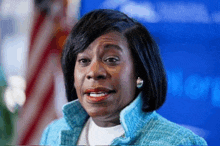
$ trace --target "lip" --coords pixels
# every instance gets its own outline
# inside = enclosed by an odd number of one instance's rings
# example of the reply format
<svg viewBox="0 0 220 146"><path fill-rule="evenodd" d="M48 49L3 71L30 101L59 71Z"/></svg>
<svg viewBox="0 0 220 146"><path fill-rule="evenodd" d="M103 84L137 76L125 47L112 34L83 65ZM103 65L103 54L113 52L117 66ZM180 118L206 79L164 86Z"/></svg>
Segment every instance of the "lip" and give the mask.
<svg viewBox="0 0 220 146"><path fill-rule="evenodd" d="M108 88L102 87L98 87L96 88L89 88L85 90L84 94L85 94L88 101L93 102L100 102L105 100L113 94L111 93L115 93L115 90ZM95 94L98 96L90 96L91 93ZM104 94L102 95L98 95L99 94Z"/></svg>

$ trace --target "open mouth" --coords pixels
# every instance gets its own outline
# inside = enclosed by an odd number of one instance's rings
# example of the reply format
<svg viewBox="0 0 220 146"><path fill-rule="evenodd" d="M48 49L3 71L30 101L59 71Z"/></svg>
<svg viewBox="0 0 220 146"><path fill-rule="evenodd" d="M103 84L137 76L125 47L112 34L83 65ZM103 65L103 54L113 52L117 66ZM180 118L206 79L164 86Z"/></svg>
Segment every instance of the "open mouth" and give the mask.
<svg viewBox="0 0 220 146"><path fill-rule="evenodd" d="M115 90L111 90L106 88L96 88L94 89L87 89L85 92L86 96L87 94L87 99L90 101L97 102L102 101L108 98L111 94L116 92Z"/></svg>

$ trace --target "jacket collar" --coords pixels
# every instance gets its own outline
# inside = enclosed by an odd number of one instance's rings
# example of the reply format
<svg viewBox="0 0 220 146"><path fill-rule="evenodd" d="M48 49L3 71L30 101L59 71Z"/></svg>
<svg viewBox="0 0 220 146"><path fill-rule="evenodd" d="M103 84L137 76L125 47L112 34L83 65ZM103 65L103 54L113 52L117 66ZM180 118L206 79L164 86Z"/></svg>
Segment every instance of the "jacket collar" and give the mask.
<svg viewBox="0 0 220 146"><path fill-rule="evenodd" d="M88 118L89 117L87 113L81 105L79 101L77 100L79 99L75 100L66 104L67 105L64 105L63 109L64 117L69 125L72 129L76 127L83 127L86 122Z"/></svg>
<svg viewBox="0 0 220 146"><path fill-rule="evenodd" d="M89 117L87 113L81 105L78 99L64 105L63 108L64 119L65 119L70 128L70 130L62 130L60 134L60 145L76 145L77 142L84 125Z"/></svg>
<svg viewBox="0 0 220 146"><path fill-rule="evenodd" d="M142 97L142 93L140 93L136 99L129 105L122 110L120 114L120 120L123 127L125 131L125 137L133 139L138 133L137 131L141 130L147 122L151 119L155 112L143 112L142 110L143 100L141 99Z"/></svg>
<svg viewBox="0 0 220 146"><path fill-rule="evenodd" d="M139 131L146 123L146 122L150 120L153 115L154 112L143 112L142 109L143 102L141 98L142 94L143 93L140 93L137 98L120 112L120 121L125 131L125 133L126 141L130 141L129 140L134 138L138 133L137 131ZM63 108L64 117L66 121L71 128L71 130L69 130L61 131L61 144L76 144L76 143L81 132L89 116L82 106L81 105L78 100L75 100L71 102L66 104Z"/></svg>

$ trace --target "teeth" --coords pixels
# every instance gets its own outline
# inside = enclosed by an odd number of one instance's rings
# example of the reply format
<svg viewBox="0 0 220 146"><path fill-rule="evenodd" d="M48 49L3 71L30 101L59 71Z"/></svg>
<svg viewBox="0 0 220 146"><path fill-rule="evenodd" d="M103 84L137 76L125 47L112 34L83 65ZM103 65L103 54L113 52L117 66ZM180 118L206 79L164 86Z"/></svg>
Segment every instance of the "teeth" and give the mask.
<svg viewBox="0 0 220 146"><path fill-rule="evenodd" d="M104 96L108 93L99 92L101 93L95 93L91 92L90 94L89 92L89 96L95 97L99 97Z"/></svg>

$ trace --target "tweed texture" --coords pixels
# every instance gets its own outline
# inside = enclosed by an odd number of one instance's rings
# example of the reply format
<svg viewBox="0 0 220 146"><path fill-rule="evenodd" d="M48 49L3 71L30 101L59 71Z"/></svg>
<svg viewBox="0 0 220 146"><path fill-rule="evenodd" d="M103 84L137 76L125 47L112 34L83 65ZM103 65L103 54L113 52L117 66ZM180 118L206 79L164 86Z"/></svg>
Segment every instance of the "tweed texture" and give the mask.
<svg viewBox="0 0 220 146"><path fill-rule="evenodd" d="M167 120L160 115L155 111L146 113L141 111L142 104L141 93L133 102L121 111L120 116L120 121L125 131L125 135L118 138L114 139L111 145L136 145L153 146L158 145L156 146L187 145L207 145L206 141L202 138L196 135L191 131L185 128ZM78 100L75 100L65 105L63 108L64 117L51 123L45 130L42 136L41 140L40 145L50 145L54 146L63 145L76 145L81 132L85 124L89 117L85 110L82 107Z"/></svg>

